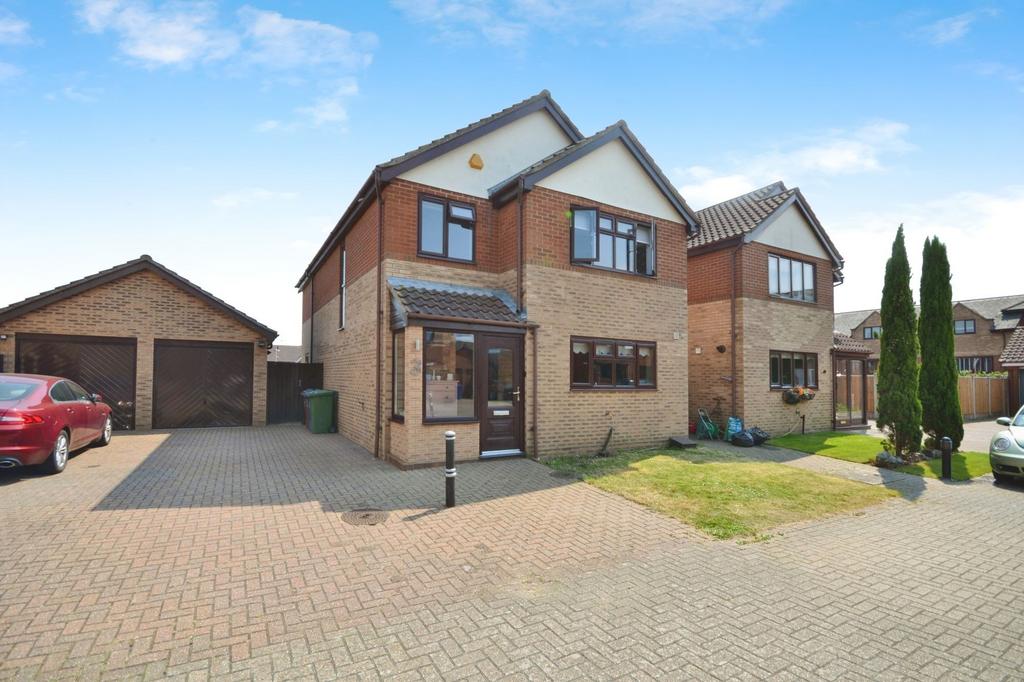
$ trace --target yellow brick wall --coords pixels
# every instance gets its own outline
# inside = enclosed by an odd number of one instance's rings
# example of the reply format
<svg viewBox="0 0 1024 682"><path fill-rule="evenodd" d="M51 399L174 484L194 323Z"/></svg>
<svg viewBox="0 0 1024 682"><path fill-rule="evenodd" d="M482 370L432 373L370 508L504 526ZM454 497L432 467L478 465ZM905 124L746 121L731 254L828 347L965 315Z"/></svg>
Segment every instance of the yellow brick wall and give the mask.
<svg viewBox="0 0 1024 682"><path fill-rule="evenodd" d="M795 303L742 298L738 300L739 326L740 370L745 381L740 387L741 413L746 426L758 426L777 436L795 427L799 431L799 416L804 415L806 431L830 430L832 421L832 390L831 357L833 313L829 309ZM818 354L818 387L816 398L793 406L782 403L781 390L769 388L769 350L809 352Z"/></svg>
<svg viewBox="0 0 1024 682"><path fill-rule="evenodd" d="M344 329L339 329L339 303L338 294L314 313L312 320L312 362L323 363L324 388L338 391L337 418L340 433L370 451L374 448L374 419L376 407L375 395L376 383L373 368L376 362L376 328L375 321L377 268L373 268L348 284L346 324Z"/></svg>
<svg viewBox="0 0 1024 682"><path fill-rule="evenodd" d="M152 272L144 271L126 276L0 324L0 332L7 335L7 341L0 341L0 352L4 357L5 371L14 371L16 338L18 333L61 334L137 338L136 429L150 429L152 423L153 355L154 339L173 339L242 342L253 342L253 425L264 425L266 415L266 350L256 347L263 335L202 300L191 295Z"/></svg>
<svg viewBox="0 0 1024 682"><path fill-rule="evenodd" d="M611 449L665 445L670 437L687 433L687 312L686 289L643 278L597 272L591 273L527 264L525 271L526 305L530 321L537 323L538 387L537 404L538 456L568 453L595 453L600 449L610 426L615 428ZM570 336L584 336L657 342L657 390L570 390ZM527 345L527 390L533 388L529 338ZM528 449L533 441L528 429L526 438ZM532 400L527 394L527 405L532 407Z"/></svg>

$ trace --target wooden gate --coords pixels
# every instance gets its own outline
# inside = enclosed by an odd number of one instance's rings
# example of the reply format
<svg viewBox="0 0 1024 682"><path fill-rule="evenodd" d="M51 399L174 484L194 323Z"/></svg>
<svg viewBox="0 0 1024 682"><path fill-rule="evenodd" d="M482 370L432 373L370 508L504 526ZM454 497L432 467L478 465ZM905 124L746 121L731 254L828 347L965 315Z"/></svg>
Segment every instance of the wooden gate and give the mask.
<svg viewBox="0 0 1024 682"><path fill-rule="evenodd" d="M267 423L272 424L303 421L303 404L301 392L307 388L323 388L323 365L318 363L267 362Z"/></svg>

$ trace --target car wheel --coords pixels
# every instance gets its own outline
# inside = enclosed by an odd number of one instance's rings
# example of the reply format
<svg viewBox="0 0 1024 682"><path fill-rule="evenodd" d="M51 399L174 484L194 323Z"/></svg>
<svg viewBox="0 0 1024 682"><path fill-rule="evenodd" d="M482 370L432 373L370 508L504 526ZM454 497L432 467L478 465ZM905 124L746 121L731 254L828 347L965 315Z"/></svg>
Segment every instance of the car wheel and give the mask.
<svg viewBox="0 0 1024 682"><path fill-rule="evenodd" d="M111 441L112 435L112 418L108 415L105 421L101 434L98 439L93 444L100 447L108 445Z"/></svg>
<svg viewBox="0 0 1024 682"><path fill-rule="evenodd" d="M50 455L43 466L44 470L51 474L56 474L62 472L65 468L68 460L69 452L69 438L66 430L62 430L58 435Z"/></svg>
<svg viewBox="0 0 1024 682"><path fill-rule="evenodd" d="M1011 480L1009 476L993 471L993 476L996 483L1003 484L1009 483Z"/></svg>

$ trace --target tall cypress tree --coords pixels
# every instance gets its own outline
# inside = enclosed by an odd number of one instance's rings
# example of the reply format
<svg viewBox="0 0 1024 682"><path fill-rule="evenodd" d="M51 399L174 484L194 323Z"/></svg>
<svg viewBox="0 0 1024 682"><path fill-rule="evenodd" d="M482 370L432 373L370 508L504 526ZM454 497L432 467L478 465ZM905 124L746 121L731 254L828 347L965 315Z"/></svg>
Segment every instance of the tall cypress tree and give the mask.
<svg viewBox="0 0 1024 682"><path fill-rule="evenodd" d="M950 266L945 245L936 238L925 240L920 288L920 305L919 334L921 357L919 395L922 408L922 427L931 440L932 447L938 447L939 438L949 436L953 441L954 447L958 448L962 440L964 431L958 392L958 370L955 359Z"/></svg>
<svg viewBox="0 0 1024 682"><path fill-rule="evenodd" d="M910 283L911 274L905 244L903 228L901 223L892 246L891 256L886 265L881 311L882 332L880 357L878 369L878 426L886 430L896 455L902 456L921 449L921 405L918 395L919 368L917 360L919 348L916 317Z"/></svg>

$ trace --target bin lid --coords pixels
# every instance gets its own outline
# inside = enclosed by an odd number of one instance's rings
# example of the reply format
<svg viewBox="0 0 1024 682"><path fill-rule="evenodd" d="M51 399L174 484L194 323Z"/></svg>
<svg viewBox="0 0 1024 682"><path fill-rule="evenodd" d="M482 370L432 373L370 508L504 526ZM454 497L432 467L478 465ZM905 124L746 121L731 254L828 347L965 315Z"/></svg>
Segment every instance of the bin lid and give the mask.
<svg viewBox="0 0 1024 682"><path fill-rule="evenodd" d="M306 389L301 392L301 395L306 398L312 397L327 396L334 396L337 392L333 390L323 389L309 388L311 389Z"/></svg>

